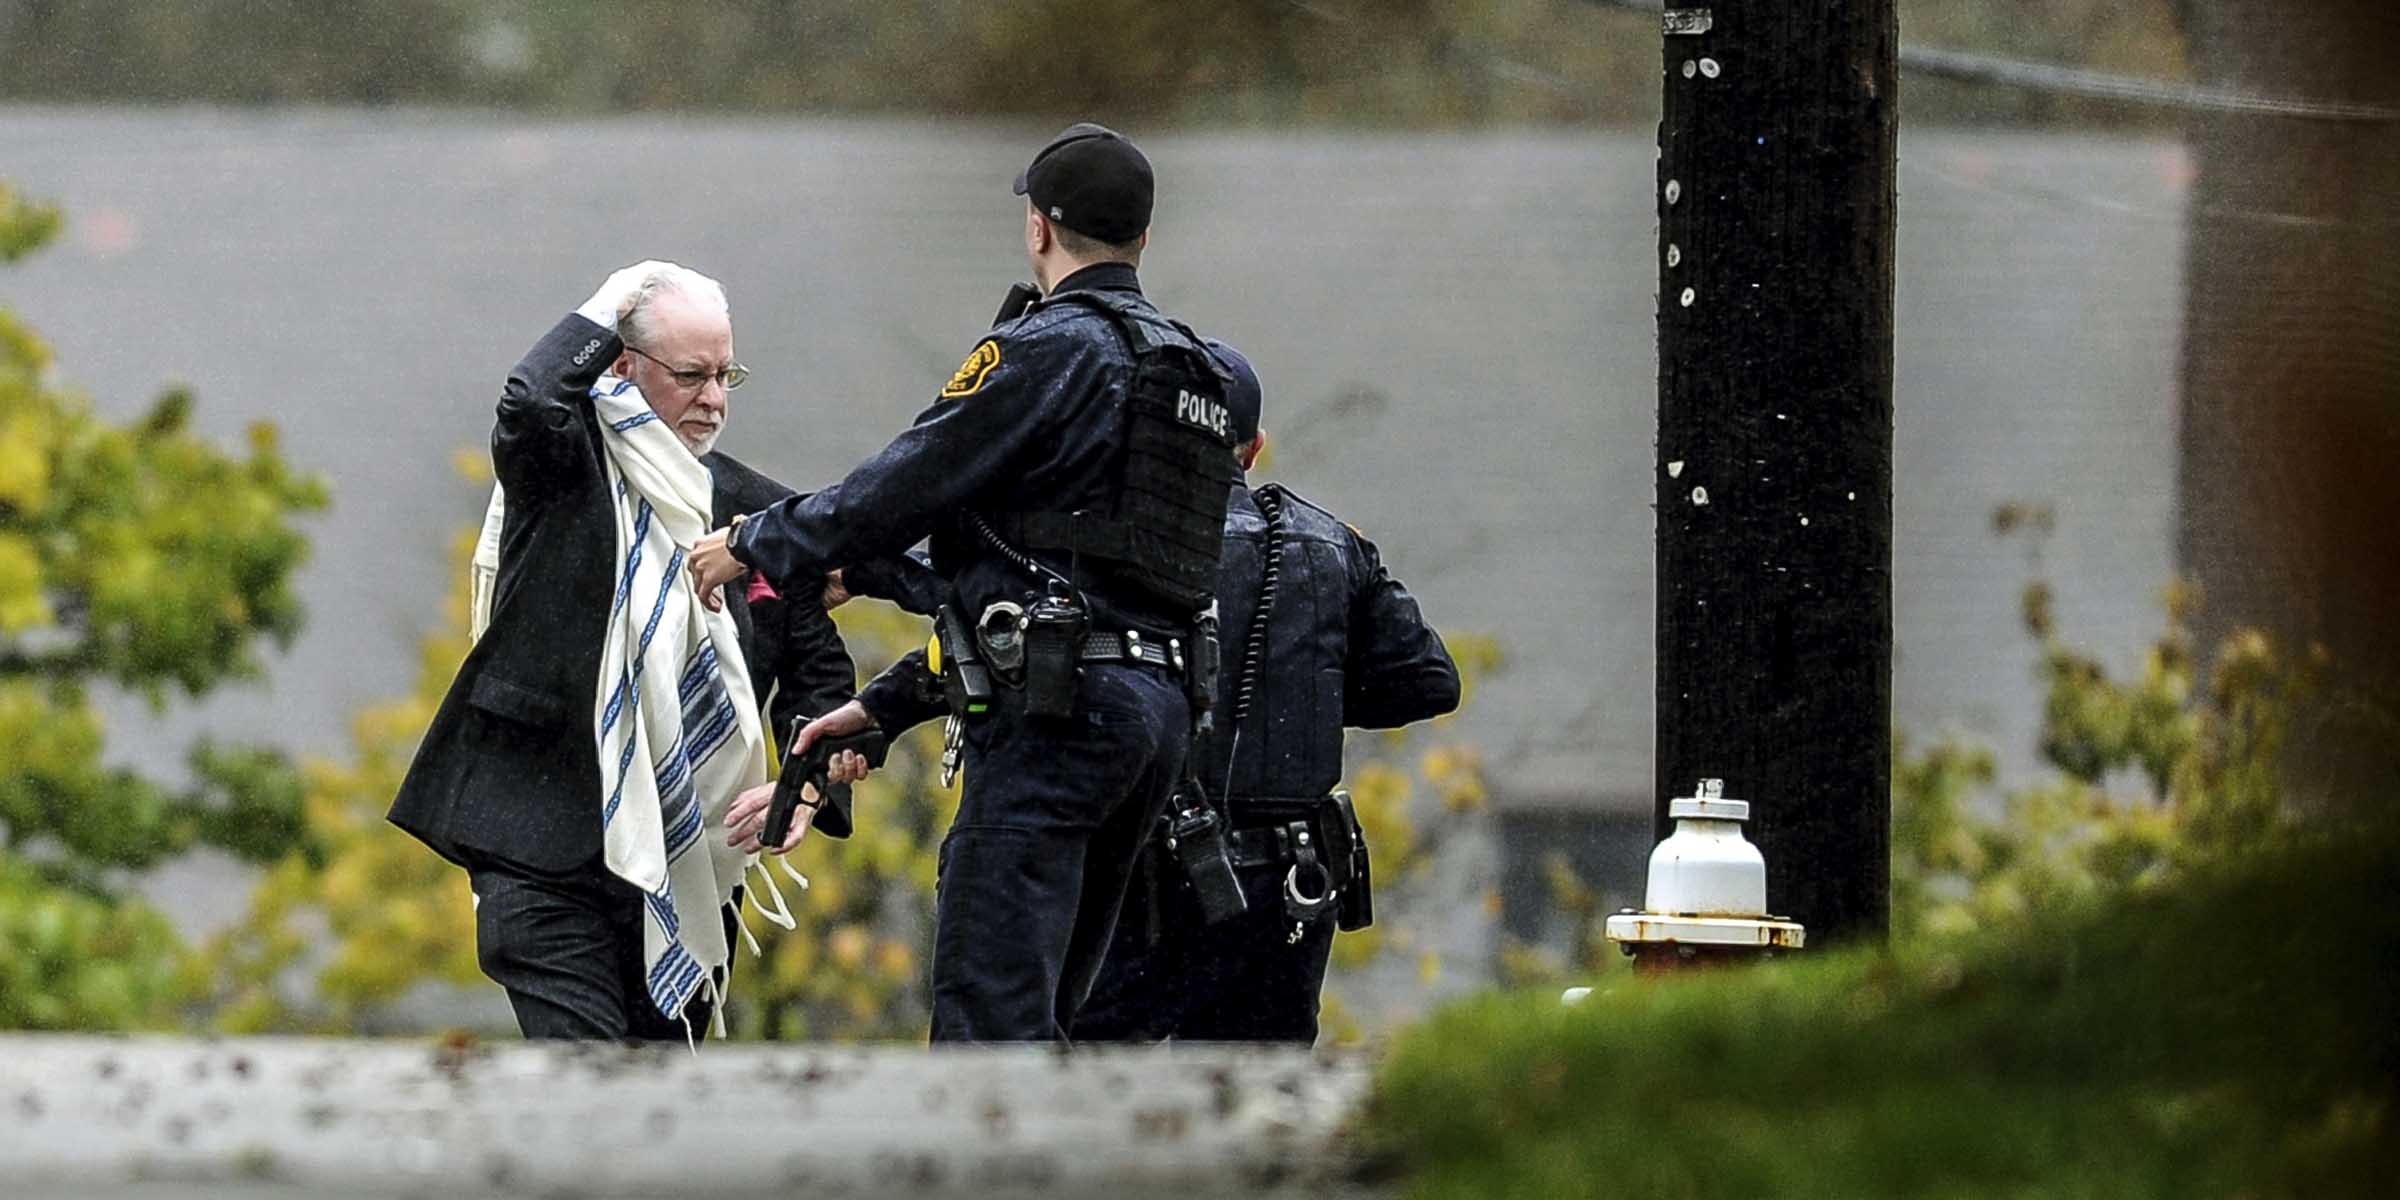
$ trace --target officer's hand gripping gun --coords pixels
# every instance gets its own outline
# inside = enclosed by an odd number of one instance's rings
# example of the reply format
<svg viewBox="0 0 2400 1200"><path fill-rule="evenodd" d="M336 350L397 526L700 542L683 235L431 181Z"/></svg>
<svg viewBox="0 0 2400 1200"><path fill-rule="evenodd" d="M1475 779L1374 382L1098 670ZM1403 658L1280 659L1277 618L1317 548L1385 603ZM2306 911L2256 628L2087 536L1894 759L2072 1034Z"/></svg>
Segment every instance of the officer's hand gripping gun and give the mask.
<svg viewBox="0 0 2400 1200"><path fill-rule="evenodd" d="M773 854L782 844L799 807L817 808L828 802L848 803L851 787L849 781L834 782L829 778L832 757L846 750L859 752L872 766L880 763L886 751L886 739L880 729L871 728L863 732L845 736L821 737L806 750L788 758L771 802L761 834L762 850ZM795 720L789 741L795 743L808 718ZM813 804L802 799L803 784L812 786L818 798Z"/></svg>

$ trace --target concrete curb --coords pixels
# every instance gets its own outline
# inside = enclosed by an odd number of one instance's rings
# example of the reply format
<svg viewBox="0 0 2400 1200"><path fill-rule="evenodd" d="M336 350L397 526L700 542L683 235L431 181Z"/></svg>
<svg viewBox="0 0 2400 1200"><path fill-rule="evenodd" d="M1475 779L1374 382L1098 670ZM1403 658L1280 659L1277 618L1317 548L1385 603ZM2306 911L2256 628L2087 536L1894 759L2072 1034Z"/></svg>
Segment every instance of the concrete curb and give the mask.
<svg viewBox="0 0 2400 1200"><path fill-rule="evenodd" d="M1298 1051L1202 1046L1061 1052L1028 1046L942 1050L729 1044L686 1050L600 1046L311 1040L0 1036L0 1174L11 1196L425 1196L988 1197L1365 1195L1343 1181L1351 1163L1338 1134L1367 1091L1367 1063Z"/></svg>

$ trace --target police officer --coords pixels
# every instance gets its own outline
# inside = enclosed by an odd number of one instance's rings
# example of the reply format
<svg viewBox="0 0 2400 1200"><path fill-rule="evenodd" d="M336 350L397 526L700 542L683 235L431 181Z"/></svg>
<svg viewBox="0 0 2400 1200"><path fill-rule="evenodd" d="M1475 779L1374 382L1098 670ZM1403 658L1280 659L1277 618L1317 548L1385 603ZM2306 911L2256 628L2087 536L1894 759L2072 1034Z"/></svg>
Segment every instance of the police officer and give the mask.
<svg viewBox="0 0 2400 1200"><path fill-rule="evenodd" d="M1078 1040L1313 1041L1317 1033L1320 990L1336 928L1365 923L1368 879L1336 862L1356 832L1345 803L1331 798L1342 773L1343 727L1391 728L1451 712L1461 696L1456 667L1409 592L1384 568L1373 542L1323 509L1274 483L1252 491L1238 485L1230 502L1218 595L1224 621L1229 719L1194 743L1194 774L1223 807L1232 829L1230 858L1248 910L1212 924L1165 837L1154 839L1098 981L1071 1031ZM1237 381L1230 393L1247 471L1262 448L1257 377L1238 352L1219 346Z"/></svg>
<svg viewBox="0 0 2400 1200"><path fill-rule="evenodd" d="M1044 145L1014 186L1026 198L1024 241L1043 298L978 342L932 406L892 443L835 486L766 510L696 546L691 566L704 587L756 568L785 594L815 594L830 569L896 553L930 535L933 567L949 581L952 628L976 627L985 635L945 637L943 661L915 653L802 734L797 748L876 724L889 736L950 708L967 773L958 815L941 851L932 973L934 1041L1063 1040L1107 946L1141 844L1163 808L1188 750L1193 698L1210 697L1197 630L1211 603L1225 504L1239 472L1224 397L1227 380L1195 336L1145 300L1135 275L1153 207L1153 169L1133 143L1101 125L1077 124Z"/></svg>

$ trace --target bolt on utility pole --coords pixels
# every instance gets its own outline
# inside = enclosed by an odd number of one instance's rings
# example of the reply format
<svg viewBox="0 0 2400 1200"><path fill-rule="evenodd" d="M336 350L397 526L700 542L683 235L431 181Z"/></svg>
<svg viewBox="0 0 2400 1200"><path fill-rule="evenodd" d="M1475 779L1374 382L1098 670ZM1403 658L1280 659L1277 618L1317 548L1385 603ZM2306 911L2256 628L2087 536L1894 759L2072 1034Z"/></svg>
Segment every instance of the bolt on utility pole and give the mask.
<svg viewBox="0 0 2400 1200"><path fill-rule="evenodd" d="M1664 12L1664 102L1657 167L1660 238L1655 819L1663 838L1673 790L1715 776L1753 803L1751 829L1768 862L1768 903L1828 943L1881 938L1888 925L1890 745L1893 349L1897 17L1894 0L1722 0Z"/></svg>

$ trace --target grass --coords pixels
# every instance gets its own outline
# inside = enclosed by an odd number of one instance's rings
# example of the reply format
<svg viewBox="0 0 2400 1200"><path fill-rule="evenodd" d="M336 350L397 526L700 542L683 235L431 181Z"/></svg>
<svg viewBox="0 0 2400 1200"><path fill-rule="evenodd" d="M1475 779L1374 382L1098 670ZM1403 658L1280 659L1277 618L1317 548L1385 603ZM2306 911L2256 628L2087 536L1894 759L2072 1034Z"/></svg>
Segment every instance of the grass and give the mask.
<svg viewBox="0 0 2400 1200"><path fill-rule="evenodd" d="M1384 1066L1364 1129L1370 1151L1419 1197L2329 1197L2394 1195L2400 1164L2392 1133L2400 1050L2399 837L2384 831L2286 847L2104 909L2063 913L1973 942L1790 958L1756 968L1662 979L1616 972L1613 987L1569 1011L1551 994L1492 996L1446 1011L1404 1037Z"/></svg>

